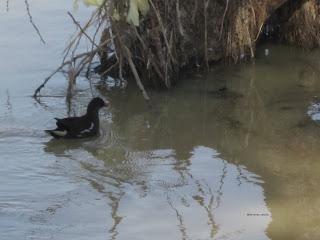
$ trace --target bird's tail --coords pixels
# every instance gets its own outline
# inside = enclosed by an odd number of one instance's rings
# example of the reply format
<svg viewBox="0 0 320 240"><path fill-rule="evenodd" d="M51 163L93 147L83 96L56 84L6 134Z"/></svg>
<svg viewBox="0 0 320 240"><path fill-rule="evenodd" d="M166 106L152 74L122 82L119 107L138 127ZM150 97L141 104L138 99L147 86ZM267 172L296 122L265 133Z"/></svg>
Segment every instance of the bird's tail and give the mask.
<svg viewBox="0 0 320 240"><path fill-rule="evenodd" d="M67 135L67 131L65 130L45 130L45 132L49 134L53 137L58 139L59 138L65 137Z"/></svg>

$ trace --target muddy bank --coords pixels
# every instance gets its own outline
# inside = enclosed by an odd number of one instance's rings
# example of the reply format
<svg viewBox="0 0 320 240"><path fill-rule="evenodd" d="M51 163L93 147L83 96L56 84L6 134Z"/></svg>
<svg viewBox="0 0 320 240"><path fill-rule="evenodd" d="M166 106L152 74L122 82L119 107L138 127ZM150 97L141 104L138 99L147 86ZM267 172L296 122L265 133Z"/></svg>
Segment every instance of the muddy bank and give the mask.
<svg viewBox="0 0 320 240"><path fill-rule="evenodd" d="M257 44L268 41L292 44L308 49L317 48L320 44L320 24L319 20L320 4L317 0L243 0L239 1L205 0L201 1L187 0L183 1L177 0L160 1L156 0L104 0L87 22L82 27L72 15L68 13L79 30L66 49L63 63L36 91L33 96L37 96L48 80L55 74L68 66L69 89L72 89L78 75L86 69L86 77L90 80L90 71L95 56L99 56L101 64L94 70L102 77L111 76L123 83L128 79L135 80L145 99L150 99L144 87L152 87L170 89L177 81L182 71L198 68L204 69L219 61L230 63L237 63L255 58ZM88 40L92 46L90 51L76 55L78 44L83 39Z"/></svg>
<svg viewBox="0 0 320 240"><path fill-rule="evenodd" d="M258 42L267 40L280 41L308 48L318 47L320 43L319 26L319 2L312 0L289 1L281 0L253 0L231 1L212 0L196 1L192 0L180 1L157 1L153 0L147 6L148 12L144 15L140 10L139 22L129 24L127 13L131 6L131 1L128 6L125 1L119 2L111 6L109 10L113 13L110 18L111 26L104 34L102 42L111 37L115 37L114 45L117 54L111 58L107 58L107 51L100 53L102 61L102 72L116 64L121 65L120 70L122 75L133 74L132 67L128 58L132 60L143 83L155 86L169 88L175 83L182 69L192 67L208 67L211 63L222 60L229 62L237 62L255 57L255 53ZM112 73L117 77L119 73L118 68ZM113 17L115 12L117 13L117 18Z"/></svg>

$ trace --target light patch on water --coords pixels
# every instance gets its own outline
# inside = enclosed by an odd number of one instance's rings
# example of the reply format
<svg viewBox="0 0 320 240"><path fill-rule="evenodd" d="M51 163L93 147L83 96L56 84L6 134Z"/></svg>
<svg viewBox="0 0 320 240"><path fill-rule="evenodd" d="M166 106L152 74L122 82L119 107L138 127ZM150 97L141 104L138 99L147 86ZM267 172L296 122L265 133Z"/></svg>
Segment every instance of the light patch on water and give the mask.
<svg viewBox="0 0 320 240"><path fill-rule="evenodd" d="M309 106L307 114L311 117L312 120L316 121L320 121L320 103L316 102L313 103L312 102L310 106Z"/></svg>

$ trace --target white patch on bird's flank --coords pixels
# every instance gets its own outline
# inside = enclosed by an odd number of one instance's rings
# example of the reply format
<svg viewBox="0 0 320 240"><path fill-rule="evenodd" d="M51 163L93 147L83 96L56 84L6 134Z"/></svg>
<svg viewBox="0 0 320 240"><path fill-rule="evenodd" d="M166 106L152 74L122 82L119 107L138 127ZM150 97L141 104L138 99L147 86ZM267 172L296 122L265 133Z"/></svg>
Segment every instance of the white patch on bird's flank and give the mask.
<svg viewBox="0 0 320 240"><path fill-rule="evenodd" d="M90 127L87 129L82 130L78 136L79 137L80 137L84 134L88 133L92 133L91 132L94 128L95 124L94 126L94 123L91 123Z"/></svg>
<svg viewBox="0 0 320 240"><path fill-rule="evenodd" d="M56 131L51 131L56 135L62 137L66 136L67 135L67 131L66 130L62 131L54 130Z"/></svg>

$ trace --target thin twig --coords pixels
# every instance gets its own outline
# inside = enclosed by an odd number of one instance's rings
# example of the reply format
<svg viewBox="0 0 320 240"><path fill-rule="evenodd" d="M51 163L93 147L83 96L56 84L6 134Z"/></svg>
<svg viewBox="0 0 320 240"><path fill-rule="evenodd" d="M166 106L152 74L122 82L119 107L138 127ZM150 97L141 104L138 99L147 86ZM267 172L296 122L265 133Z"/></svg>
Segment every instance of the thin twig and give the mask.
<svg viewBox="0 0 320 240"><path fill-rule="evenodd" d="M35 90L33 97L36 98L38 94L39 94L41 90L54 75L60 71L67 65L71 64L76 61L76 60L81 58L85 58L88 56L94 56L99 50L100 49L109 43L112 39L113 38L109 39L108 39L99 45L99 49L97 48L91 51L82 53L77 55L73 57L68 61L66 61L62 62L62 64L46 78L42 84ZM87 64L87 63L88 62L84 63Z"/></svg>
<svg viewBox="0 0 320 240"><path fill-rule="evenodd" d="M149 0L150 3L155 12L156 16L161 27L162 33L164 40L165 43L168 50L170 56L173 63L177 63L176 59L174 58L172 53L171 50L168 40L166 36L166 31L163 23L159 12L155 6L152 0Z"/></svg>
<svg viewBox="0 0 320 240"><path fill-rule="evenodd" d="M204 36L205 34L204 39L204 44L205 56L205 60L207 71L209 68L208 51L208 28L207 30L208 26L207 11L209 4L210 0L204 0L204 25L205 31Z"/></svg>
<svg viewBox="0 0 320 240"><path fill-rule="evenodd" d="M36 26L34 22L30 11L29 4L27 0L25 0L25 4L29 18L29 20L31 24L36 31L38 35L39 36L42 43L45 44L45 42L40 32L40 31L37 26Z"/></svg>
<svg viewBox="0 0 320 240"><path fill-rule="evenodd" d="M100 76L103 77L108 73L115 67L118 65L119 65L119 61L117 59L117 62L111 66L106 70L102 73L101 72Z"/></svg>
<svg viewBox="0 0 320 240"><path fill-rule="evenodd" d="M78 42L82 35L83 35L82 31L79 31L75 36L71 38L70 42L66 48L65 48L63 52L65 53L69 51L72 47L77 48L77 46L74 46L76 42ZM94 21L93 21L98 15L98 11L97 11L93 12L93 13L90 18L82 29L85 31L92 25Z"/></svg>
<svg viewBox="0 0 320 240"><path fill-rule="evenodd" d="M228 10L229 0L226 0L226 5L223 15L220 29L219 40L221 40L223 29L224 22L227 11Z"/></svg>
<svg viewBox="0 0 320 240"><path fill-rule="evenodd" d="M76 20L70 12L68 12L68 14L76 25L77 25L77 28L78 26L80 30L83 34L84 35L87 37L92 44L93 45L97 48L100 48L94 41L85 31L81 26Z"/></svg>
<svg viewBox="0 0 320 240"><path fill-rule="evenodd" d="M62 65L60 66L51 74L47 77L44 81L35 91L33 97L36 98L37 96L40 92L40 91L53 76L62 69L65 65Z"/></svg>
<svg viewBox="0 0 320 240"><path fill-rule="evenodd" d="M264 25L264 22L261 23L263 24L261 24L257 34L254 40L252 41L255 42L257 41L259 37L261 32Z"/></svg>
<svg viewBox="0 0 320 240"><path fill-rule="evenodd" d="M93 52L88 52L82 53L74 57L70 60L62 63L59 67L50 74L44 81L35 91L33 96L35 99L40 92L40 91L54 75L63 69L63 67L70 64L75 61L75 60L83 57L90 54L93 54L94 50ZM97 51L96 49L95 51Z"/></svg>
<svg viewBox="0 0 320 240"><path fill-rule="evenodd" d="M92 89L91 84L91 80L89 78L89 74L92 61L93 61L94 55L93 55L88 64L86 75L86 76L90 82L90 86ZM96 37L99 31L103 21L101 20L99 20L99 23L97 28L94 34L92 39L93 41L94 43L96 38ZM92 51L94 50L94 46L92 43L91 50Z"/></svg>
<svg viewBox="0 0 320 240"><path fill-rule="evenodd" d="M177 0L176 3L177 20L178 26L179 31L181 36L184 37L185 35L183 27L181 21L181 15L179 3L179 0Z"/></svg>

